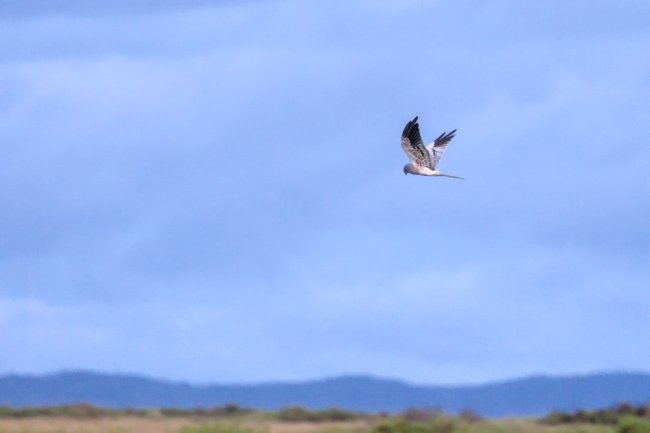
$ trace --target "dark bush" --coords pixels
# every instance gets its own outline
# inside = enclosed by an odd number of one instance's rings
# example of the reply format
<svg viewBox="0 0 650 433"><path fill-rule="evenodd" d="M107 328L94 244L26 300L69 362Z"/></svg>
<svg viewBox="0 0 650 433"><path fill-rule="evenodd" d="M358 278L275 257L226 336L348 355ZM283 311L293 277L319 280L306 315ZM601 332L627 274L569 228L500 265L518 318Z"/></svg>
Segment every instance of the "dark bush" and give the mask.
<svg viewBox="0 0 650 433"><path fill-rule="evenodd" d="M399 415L405 420L411 422L421 422L430 421L442 415L443 413L441 409L436 407L426 408L410 408L403 412Z"/></svg>
<svg viewBox="0 0 650 433"><path fill-rule="evenodd" d="M313 411L297 406L284 408L277 412L277 418L282 421L295 422L305 421L312 422L339 421L345 421L354 420L359 418L359 414L349 411L334 408L317 411Z"/></svg>
<svg viewBox="0 0 650 433"><path fill-rule="evenodd" d="M277 417L279 420L292 422L301 421L315 421L315 417L314 413L299 406L290 407L284 408L277 412Z"/></svg>
<svg viewBox="0 0 650 433"><path fill-rule="evenodd" d="M572 413L561 412L557 411L549 413L548 415L540 420L542 423L549 424L582 423L596 424L617 425L622 418L627 416L646 417L650 417L650 411L647 406L635 406L628 404L622 404L611 408L592 411L579 410Z"/></svg>
<svg viewBox="0 0 650 433"><path fill-rule="evenodd" d="M451 418L443 416L439 416L429 422L410 422L403 419L396 421L384 421L377 424L372 428L372 433L453 433L457 428L457 423Z"/></svg>
<svg viewBox="0 0 650 433"><path fill-rule="evenodd" d="M616 432L619 433L650 433L650 423L649 421L633 416L629 415L621 418L620 422L618 424Z"/></svg>
<svg viewBox="0 0 650 433"><path fill-rule="evenodd" d="M227 405L215 407L210 411L214 415L232 416L244 414L251 412L251 409L243 408L236 404L227 404Z"/></svg>
<svg viewBox="0 0 650 433"><path fill-rule="evenodd" d="M482 420L482 418L478 413L473 410L468 408L469 409L465 409L460 412L459 417L462 421L469 423L473 423L478 422Z"/></svg>
<svg viewBox="0 0 650 433"><path fill-rule="evenodd" d="M159 410L161 414L166 417L180 417L187 416L191 415L192 412L188 410L184 409L174 408L163 408Z"/></svg>

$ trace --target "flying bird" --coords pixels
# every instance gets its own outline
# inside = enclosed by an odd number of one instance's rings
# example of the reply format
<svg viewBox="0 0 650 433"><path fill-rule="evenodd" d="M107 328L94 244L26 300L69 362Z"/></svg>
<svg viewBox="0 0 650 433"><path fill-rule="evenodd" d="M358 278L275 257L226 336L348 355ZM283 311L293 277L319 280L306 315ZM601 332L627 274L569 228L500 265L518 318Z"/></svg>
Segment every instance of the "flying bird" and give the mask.
<svg viewBox="0 0 650 433"><path fill-rule="evenodd" d="M418 118L417 116L407 123L403 131L401 141L401 145L403 149L409 157L410 163L406 164L403 169L405 175L409 173L416 175L429 176L443 176L460 179L464 178L443 173L437 170L438 164L450 141L454 138L456 131L455 129L449 133L443 133L431 143L425 146L419 132Z"/></svg>

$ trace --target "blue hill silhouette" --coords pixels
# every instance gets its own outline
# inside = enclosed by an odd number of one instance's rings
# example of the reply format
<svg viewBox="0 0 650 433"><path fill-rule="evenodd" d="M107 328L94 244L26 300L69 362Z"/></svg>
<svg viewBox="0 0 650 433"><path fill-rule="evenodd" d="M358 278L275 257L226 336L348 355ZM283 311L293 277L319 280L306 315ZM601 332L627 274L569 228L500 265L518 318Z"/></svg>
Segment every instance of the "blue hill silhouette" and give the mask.
<svg viewBox="0 0 650 433"><path fill-rule="evenodd" d="M501 382L467 386L425 386L367 376L347 376L293 383L269 383L242 385L197 385L159 380L133 375L104 374L78 371L39 376L15 375L0 376L0 405L18 407L66 404L84 402L105 407L177 407L181 408L206 407L235 403L245 407L273 410L292 405L299 405L313 409L333 407L372 412L384 411L397 412L412 407L438 407L452 414L470 408L487 417L545 415L552 410L569 410L602 408L624 402L639 404L650 402L650 374L620 372L558 377L535 376Z"/></svg>

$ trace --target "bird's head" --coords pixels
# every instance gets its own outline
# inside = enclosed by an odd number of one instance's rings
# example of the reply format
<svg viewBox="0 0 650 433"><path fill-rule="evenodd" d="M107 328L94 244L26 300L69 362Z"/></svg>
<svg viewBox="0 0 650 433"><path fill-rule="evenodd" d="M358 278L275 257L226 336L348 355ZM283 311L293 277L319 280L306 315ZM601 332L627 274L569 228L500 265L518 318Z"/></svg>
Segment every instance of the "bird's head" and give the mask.
<svg viewBox="0 0 650 433"><path fill-rule="evenodd" d="M412 169L412 165L409 163L404 166L403 169L405 175L409 173L413 173Z"/></svg>

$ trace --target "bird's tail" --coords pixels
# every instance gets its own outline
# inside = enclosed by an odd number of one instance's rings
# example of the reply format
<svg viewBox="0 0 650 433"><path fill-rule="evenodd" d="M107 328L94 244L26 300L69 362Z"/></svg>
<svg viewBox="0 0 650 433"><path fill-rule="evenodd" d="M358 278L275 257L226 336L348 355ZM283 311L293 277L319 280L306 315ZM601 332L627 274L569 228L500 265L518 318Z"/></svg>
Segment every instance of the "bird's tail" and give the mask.
<svg viewBox="0 0 650 433"><path fill-rule="evenodd" d="M457 179L461 179L465 180L463 179L465 178L461 177L448 174L441 173L438 175L443 176Z"/></svg>

